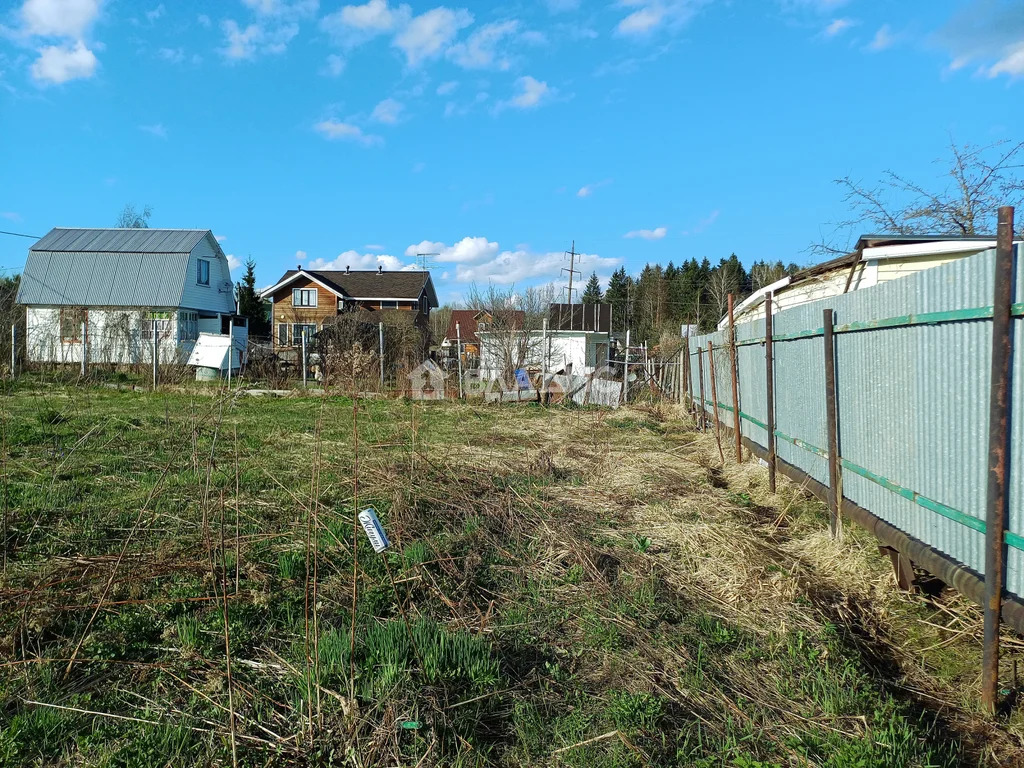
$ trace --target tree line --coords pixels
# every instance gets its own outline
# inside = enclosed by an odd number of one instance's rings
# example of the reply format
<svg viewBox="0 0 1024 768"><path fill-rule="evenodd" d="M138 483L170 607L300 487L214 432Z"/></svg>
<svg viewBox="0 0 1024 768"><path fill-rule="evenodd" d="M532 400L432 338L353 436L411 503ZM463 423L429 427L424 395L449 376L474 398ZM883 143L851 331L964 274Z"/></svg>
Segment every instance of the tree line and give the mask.
<svg viewBox="0 0 1024 768"><path fill-rule="evenodd" d="M734 253L713 266L707 258L686 260L677 266L671 260L666 266L647 264L636 277L628 274L624 266L614 271L604 291L596 273L592 274L581 297L583 303L609 303L612 307L613 332L631 331L631 339L656 344L664 332L678 336L681 325L695 325L703 332L713 329L727 311L728 294L733 294L737 302L763 287L801 269L796 263L756 261L748 270Z"/></svg>

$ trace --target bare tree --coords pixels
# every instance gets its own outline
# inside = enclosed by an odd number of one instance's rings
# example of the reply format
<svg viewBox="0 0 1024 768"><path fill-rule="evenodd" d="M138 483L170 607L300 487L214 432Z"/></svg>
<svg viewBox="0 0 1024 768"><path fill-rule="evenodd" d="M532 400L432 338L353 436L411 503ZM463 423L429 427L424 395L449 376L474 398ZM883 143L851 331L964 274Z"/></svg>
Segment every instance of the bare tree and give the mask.
<svg viewBox="0 0 1024 768"><path fill-rule="evenodd" d="M498 376L509 382L513 380L515 370L539 362L542 352L542 335L540 331L555 292L553 286L547 286L517 291L513 288L501 289L491 284L484 292L473 285L464 300L468 308L482 310L488 318L480 332L482 365L495 371Z"/></svg>
<svg viewBox="0 0 1024 768"><path fill-rule="evenodd" d="M732 289L734 281L727 266L722 265L711 272L708 284L708 293L712 306L712 310L718 319L725 315L728 304L728 296Z"/></svg>
<svg viewBox="0 0 1024 768"><path fill-rule="evenodd" d="M133 203L126 203L116 223L118 228L148 228L152 210L151 206L145 205L141 211L137 210Z"/></svg>
<svg viewBox="0 0 1024 768"><path fill-rule="evenodd" d="M847 253L851 248L836 243L841 232L849 238L855 228L867 226L878 232L900 235L924 235L967 236L986 235L995 233L997 208L1002 205L1021 206L1024 202L1024 141L1013 143L1005 140L982 146L957 144L950 140L950 157L935 162L949 163L943 176L948 181L942 188L934 190L889 169L873 187L848 176L835 180L845 192L844 200L851 206L851 217L837 224L832 235L811 246L810 251L817 253ZM1024 222L1018 231L1024 234Z"/></svg>
<svg viewBox="0 0 1024 768"><path fill-rule="evenodd" d="M763 263L755 264L751 269L751 286L753 291L759 290L781 279L786 276L787 271L780 261L775 263Z"/></svg>

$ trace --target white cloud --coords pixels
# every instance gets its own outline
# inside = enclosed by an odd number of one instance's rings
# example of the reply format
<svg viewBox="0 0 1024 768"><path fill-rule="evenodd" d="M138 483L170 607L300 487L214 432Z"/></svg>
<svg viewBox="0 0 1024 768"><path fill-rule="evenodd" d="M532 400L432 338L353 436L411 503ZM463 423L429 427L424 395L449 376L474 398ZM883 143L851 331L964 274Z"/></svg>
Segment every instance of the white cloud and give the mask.
<svg viewBox="0 0 1024 768"><path fill-rule="evenodd" d="M415 269L415 264L406 264L396 257L388 254L376 254L366 253L362 254L354 250L347 250L331 260L320 258L313 259L306 265L306 269L319 270L343 270L347 268L367 270L382 267L387 271L397 271Z"/></svg>
<svg viewBox="0 0 1024 768"><path fill-rule="evenodd" d="M162 139L167 139L167 132L165 127L160 123L156 123L154 124L142 125L138 126L140 130L150 134L155 137Z"/></svg>
<svg viewBox="0 0 1024 768"><path fill-rule="evenodd" d="M707 229L714 224L720 214L720 210L716 209L712 211L689 230L683 231L682 235L690 235L699 234Z"/></svg>
<svg viewBox="0 0 1024 768"><path fill-rule="evenodd" d="M334 77L340 76L343 72L346 66L346 62L344 58L336 54L329 54L326 59L325 66L321 73Z"/></svg>
<svg viewBox="0 0 1024 768"><path fill-rule="evenodd" d="M545 81L539 81L531 76L522 76L515 81L518 93L509 99L498 103L495 108L496 112L508 107L523 109L530 109L535 108L554 97L557 93L557 89L552 88Z"/></svg>
<svg viewBox="0 0 1024 768"><path fill-rule="evenodd" d="M38 82L60 84L71 80L92 77L99 63L92 51L85 47L83 41L78 41L71 47L64 45L45 46L39 49L39 57L31 66L32 77Z"/></svg>
<svg viewBox="0 0 1024 768"><path fill-rule="evenodd" d="M222 243L226 241L227 237L222 235L215 235L215 239L218 243Z"/></svg>
<svg viewBox="0 0 1024 768"><path fill-rule="evenodd" d="M162 2L155 8L146 12L146 18L151 24L166 14L166 9Z"/></svg>
<svg viewBox="0 0 1024 768"><path fill-rule="evenodd" d="M459 83L456 81L446 81L439 85L436 90L437 95L445 96L453 93L458 87Z"/></svg>
<svg viewBox="0 0 1024 768"><path fill-rule="evenodd" d="M304 250L297 250L295 254L296 260L300 262L307 258L307 254Z"/></svg>
<svg viewBox="0 0 1024 768"><path fill-rule="evenodd" d="M633 12L621 20L616 28L618 34L626 36L640 36L648 34L664 20L664 11L658 6L649 6Z"/></svg>
<svg viewBox="0 0 1024 768"><path fill-rule="evenodd" d="M197 17L197 21L202 27L209 28L212 24L211 20L209 16L205 14L199 14Z"/></svg>
<svg viewBox="0 0 1024 768"><path fill-rule="evenodd" d="M411 168L412 173L416 174L420 173L426 169L426 163L422 161L419 161L413 164L412 169Z"/></svg>
<svg viewBox="0 0 1024 768"><path fill-rule="evenodd" d="M1019 77L1024 76L1024 40L1015 46L1011 46L1006 50L1006 55L989 68L988 73L989 77L996 77L1001 74L1005 74L1014 77Z"/></svg>
<svg viewBox="0 0 1024 768"><path fill-rule="evenodd" d="M439 255L434 258L441 262L467 263L481 260L492 257L498 253L499 247L498 243L489 241L484 237L465 237L450 247L442 242L435 242L424 240L417 244L410 245L405 252L405 256L414 257L419 253L435 253Z"/></svg>
<svg viewBox="0 0 1024 768"><path fill-rule="evenodd" d="M465 9L452 10L445 7L437 7L411 19L404 29L395 36L393 44L404 52L409 66L413 68L425 60L436 57L452 42L460 30L470 25L473 21L473 15Z"/></svg>
<svg viewBox="0 0 1024 768"><path fill-rule="evenodd" d="M498 52L505 40L513 37L521 25L515 20L485 24L473 31L465 41L454 45L449 48L446 55L459 66L468 69L494 68L507 71L511 65L510 57Z"/></svg>
<svg viewBox="0 0 1024 768"><path fill-rule="evenodd" d="M385 250L385 246L378 244L368 244L363 246L366 251L375 251L379 252Z"/></svg>
<svg viewBox="0 0 1024 768"><path fill-rule="evenodd" d="M13 222L19 222L22 220L22 216L15 212L0 212L0 218L3 218Z"/></svg>
<svg viewBox="0 0 1024 768"><path fill-rule="evenodd" d="M224 57L231 61L248 60L254 59L259 54L279 54L285 51L289 42L298 34L299 28L297 24L292 23L269 27L259 23L251 23L243 30L236 21L229 19L221 23L225 38L225 46L219 50Z"/></svg>
<svg viewBox="0 0 1024 768"><path fill-rule="evenodd" d="M888 24L883 24L877 31L871 42L868 46L869 50L877 52L891 47L894 43L895 39Z"/></svg>
<svg viewBox="0 0 1024 768"><path fill-rule="evenodd" d="M370 146L382 143L383 139L376 135L364 133L358 126L331 118L317 123L313 126L315 130L329 140L344 140L353 141L364 146Z"/></svg>
<svg viewBox="0 0 1024 768"><path fill-rule="evenodd" d="M612 183L612 179L605 179L600 181L582 186L577 192L577 196L581 198L586 198L592 196L597 189L610 185Z"/></svg>
<svg viewBox="0 0 1024 768"><path fill-rule="evenodd" d="M376 122L392 125L399 122L404 106L402 103L392 98L387 98L377 104L372 113L370 119Z"/></svg>
<svg viewBox="0 0 1024 768"><path fill-rule="evenodd" d="M481 236L463 238L450 246L444 243L426 240L410 245L404 252L405 258L414 258L417 253L438 253L432 258L440 263L453 263L456 267L454 277L456 281L466 283L476 282L481 283L511 284L538 278L558 278L565 263L562 251L543 253L534 252L524 245L517 246L515 250L502 251L498 243ZM587 270L609 271L618 265L617 260L584 253L578 258ZM446 270L441 276L445 281L453 276Z"/></svg>
<svg viewBox="0 0 1024 768"><path fill-rule="evenodd" d="M555 13L560 13L575 10L580 6L580 0L546 0L546 3L550 12Z"/></svg>
<svg viewBox="0 0 1024 768"><path fill-rule="evenodd" d="M230 272L239 268L243 264L237 257L232 254L227 254L226 257Z"/></svg>
<svg viewBox="0 0 1024 768"><path fill-rule="evenodd" d="M628 232L624 237L630 239L634 239L638 238L648 240L658 240L664 238L667 233L667 227L658 227L654 229L641 229Z"/></svg>
<svg viewBox="0 0 1024 768"><path fill-rule="evenodd" d="M158 58L171 63L181 63L185 58L185 52L183 48L160 48L157 52Z"/></svg>
<svg viewBox="0 0 1024 768"><path fill-rule="evenodd" d="M73 38L81 40L89 30L99 14L102 0L26 0L20 10L25 30L30 35Z"/></svg>
<svg viewBox="0 0 1024 768"><path fill-rule="evenodd" d="M242 0L243 4L260 16L273 17L298 18L314 16L319 9L319 0L260 0Z"/></svg>
<svg viewBox="0 0 1024 768"><path fill-rule="evenodd" d="M830 38L835 37L855 25L855 21L849 18L837 18L827 25L823 33L825 37Z"/></svg>

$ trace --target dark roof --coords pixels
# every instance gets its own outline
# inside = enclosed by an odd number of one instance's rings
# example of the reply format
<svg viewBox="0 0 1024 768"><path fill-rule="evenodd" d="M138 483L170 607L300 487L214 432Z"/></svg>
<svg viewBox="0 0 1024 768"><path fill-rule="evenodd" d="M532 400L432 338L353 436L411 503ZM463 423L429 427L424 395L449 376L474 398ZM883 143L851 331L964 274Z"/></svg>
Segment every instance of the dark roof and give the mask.
<svg viewBox="0 0 1024 768"><path fill-rule="evenodd" d="M356 299L389 299L416 300L425 289L430 307L438 307L438 302L429 271L408 270L398 271L354 270L347 272L343 270L303 270L301 272L317 279L336 292L344 296ZM277 287L299 274L300 270L288 270L273 287Z"/></svg>
<svg viewBox="0 0 1024 768"><path fill-rule="evenodd" d="M67 253L72 252L80 253L189 254L210 230L185 229L111 228L60 228L53 229L31 247L31 251Z"/></svg>
<svg viewBox="0 0 1024 768"><path fill-rule="evenodd" d="M566 304L552 303L549 307L549 328L554 331L588 331L609 333L611 329L611 304Z"/></svg>
<svg viewBox="0 0 1024 768"><path fill-rule="evenodd" d="M459 324L458 337L465 343L478 343L477 330L477 316L481 314L483 310L475 309L456 309L451 311L451 316L445 338L452 340L457 339L456 324Z"/></svg>

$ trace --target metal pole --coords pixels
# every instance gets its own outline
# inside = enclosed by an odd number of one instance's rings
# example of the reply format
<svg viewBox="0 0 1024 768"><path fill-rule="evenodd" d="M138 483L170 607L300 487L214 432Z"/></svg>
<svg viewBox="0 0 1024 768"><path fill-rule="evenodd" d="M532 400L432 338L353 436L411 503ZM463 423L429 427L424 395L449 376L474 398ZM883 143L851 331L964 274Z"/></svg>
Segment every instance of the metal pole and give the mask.
<svg viewBox="0 0 1024 768"><path fill-rule="evenodd" d="M542 388L541 395L542 402L547 403L546 399L548 383L547 377L548 363L548 350L547 346L548 332L548 321L546 317L542 319L542 371L541 384Z"/></svg>
<svg viewBox="0 0 1024 768"><path fill-rule="evenodd" d="M81 369L80 374L83 379L86 375L87 365L86 359L87 355L86 323L84 320L81 324L81 343L82 347L81 354Z"/></svg>
<svg viewBox="0 0 1024 768"><path fill-rule="evenodd" d="M460 400L464 398L463 381L462 354L461 349L461 333L460 324L456 322L457 344L457 365L459 385L459 396Z"/></svg>
<svg viewBox="0 0 1024 768"><path fill-rule="evenodd" d="M1010 411L1009 388L1012 347L1010 310L1013 298L1014 270L1013 247L1014 207L999 207L995 271L995 287L993 308L991 384L989 426L989 449L986 526L984 634L982 681L982 701L987 712L994 715L998 701L999 655L999 625L1001 617L1005 562L1005 527L1008 514L1009 488L1009 423Z"/></svg>
<svg viewBox="0 0 1024 768"><path fill-rule="evenodd" d="M716 378L713 354L713 343L709 340L708 344L709 366L709 371L711 382L712 403L714 416L715 432L716 440L721 460L724 466L724 453L721 440L721 435L720 431L721 427L717 394Z"/></svg>
<svg viewBox="0 0 1024 768"><path fill-rule="evenodd" d="M628 328L626 332L624 356L623 378L622 385L622 389L620 398L624 404L628 402L628 379L629 357L630 331Z"/></svg>
<svg viewBox="0 0 1024 768"><path fill-rule="evenodd" d="M765 299L765 354L766 376L766 409L768 466L769 488L771 493L776 493L776 476L777 468L776 463L774 380L773 337L772 292L767 292Z"/></svg>
<svg viewBox="0 0 1024 768"><path fill-rule="evenodd" d="M227 381L227 387L230 391L231 386L234 351L233 334L233 317L229 319L229 337L228 358Z"/></svg>
<svg viewBox="0 0 1024 768"><path fill-rule="evenodd" d="M307 353L306 334L306 330L303 326L301 337L302 370L303 387L307 387Z"/></svg>
<svg viewBox="0 0 1024 768"><path fill-rule="evenodd" d="M379 322L379 352L380 374L380 383L382 392L384 388L384 377L385 373L384 356L384 326L383 322Z"/></svg>
<svg viewBox="0 0 1024 768"><path fill-rule="evenodd" d="M158 352L157 329L157 321L154 317L152 320L152 387L153 391L156 391L158 382Z"/></svg>
<svg viewBox="0 0 1024 768"><path fill-rule="evenodd" d="M705 400L704 377L702 353L702 349L698 345L697 352L698 375L699 383L699 394L700 398L698 422L699 428L703 431L706 422L705 413Z"/></svg>
<svg viewBox="0 0 1024 768"><path fill-rule="evenodd" d="M731 368L734 432L737 463L742 461L741 424L738 389L738 366L734 319L734 295L728 294L728 311L730 334L730 344Z"/></svg>
<svg viewBox="0 0 1024 768"><path fill-rule="evenodd" d="M828 503L830 514L830 528L832 537L837 538L840 534L840 507L842 500L841 479L838 440L838 422L835 377L834 342L833 330L834 326L833 309L824 309L823 314L824 342L824 370L827 440L829 478Z"/></svg>
<svg viewBox="0 0 1024 768"><path fill-rule="evenodd" d="M16 324L12 324L11 329L11 374L12 380L16 377Z"/></svg>

